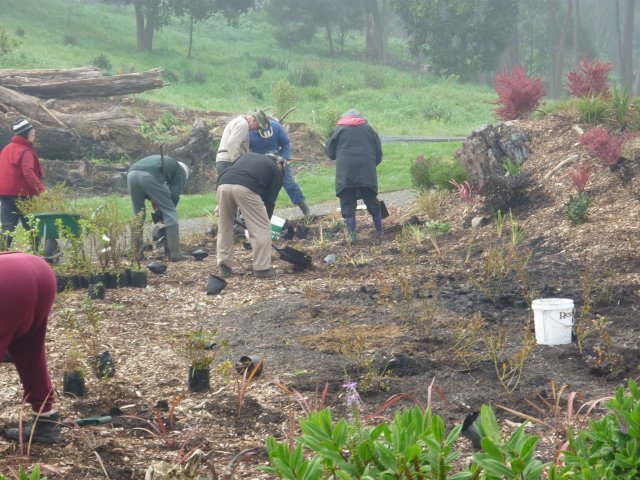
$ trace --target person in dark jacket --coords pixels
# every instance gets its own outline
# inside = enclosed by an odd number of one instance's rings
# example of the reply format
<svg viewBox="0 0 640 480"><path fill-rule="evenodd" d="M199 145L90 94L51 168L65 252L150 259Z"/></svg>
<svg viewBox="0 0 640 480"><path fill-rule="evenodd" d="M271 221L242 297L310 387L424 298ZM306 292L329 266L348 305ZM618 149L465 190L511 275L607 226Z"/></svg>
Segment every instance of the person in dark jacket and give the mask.
<svg viewBox="0 0 640 480"><path fill-rule="evenodd" d="M383 237L382 218L381 214L380 203L377 197L378 185L376 167L382 160L382 151L380 138L376 132L362 116L356 110L349 110L339 120L336 127L327 141L325 150L328 157L336 162L336 194L340 200L341 213L347 226L351 243L356 239L356 216L357 200L362 198L372 218L378 237Z"/></svg>
<svg viewBox="0 0 640 480"><path fill-rule="evenodd" d="M135 254L140 258L142 246L142 228L146 214L145 200L149 199L161 213L165 224L166 237L170 261L181 261L189 258L182 253L180 246L179 228L178 217L176 208L188 178L189 171L186 165L169 156L153 155L144 158L135 163L130 167L127 177L127 183L133 206L133 210L136 217L132 231L132 241Z"/></svg>
<svg viewBox="0 0 640 480"><path fill-rule="evenodd" d="M264 155L253 153L247 153L239 158L218 177L217 198L219 212L217 246L217 261L220 277L227 278L233 275L234 247L234 237L233 228L238 206L242 212L247 228L250 233L254 275L259 278L267 278L275 276L271 261L271 226L270 219L273 214L277 197L283 184L283 167L284 159L275 155Z"/></svg>
<svg viewBox="0 0 640 480"><path fill-rule="evenodd" d="M19 211L16 201L38 195L46 190L42 182L43 176L43 169L33 145L36 135L34 126L26 119L21 119L13 125L12 129L14 134L9 144L3 148L0 154L0 220L2 224L2 231L5 238L7 248L12 244L12 238L9 232L13 232L20 222L25 229L30 228L25 216Z"/></svg>
<svg viewBox="0 0 640 480"><path fill-rule="evenodd" d="M14 428L5 429L8 439L19 440L21 435L24 442L28 442L33 429L33 441L40 443L54 443L62 441L60 417L53 409L55 398L47 365L45 341L49 313L55 299L57 287L56 279L52 268L41 258L33 255L17 252L0 252L0 358L9 353L19 375L23 388L24 400L31 404L34 416L34 423L22 429Z"/></svg>
<svg viewBox="0 0 640 480"><path fill-rule="evenodd" d="M277 121L267 117L263 111L257 110L256 116L261 124L268 123L269 127L265 129L254 130L249 132L250 146L250 151L262 154L275 153L285 159L284 168L284 175L283 186L292 203L300 208L305 217L310 216L310 210L305 201L305 197L299 185L294 178L292 170L289 164L291 157L291 144L290 139L282 125Z"/></svg>

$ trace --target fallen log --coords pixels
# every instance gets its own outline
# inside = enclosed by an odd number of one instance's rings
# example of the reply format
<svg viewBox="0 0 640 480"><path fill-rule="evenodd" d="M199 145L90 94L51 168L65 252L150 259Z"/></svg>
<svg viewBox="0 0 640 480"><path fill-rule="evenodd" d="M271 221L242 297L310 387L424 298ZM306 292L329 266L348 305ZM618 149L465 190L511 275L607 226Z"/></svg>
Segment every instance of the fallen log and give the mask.
<svg viewBox="0 0 640 480"><path fill-rule="evenodd" d="M28 83L51 83L101 77L103 72L100 68L91 66L92 67L82 67L67 69L42 69L38 70L6 69L0 69L0 85L10 88L18 87Z"/></svg>
<svg viewBox="0 0 640 480"><path fill-rule="evenodd" d="M161 69L156 69L145 72L101 77L91 78L86 78L52 82L51 81L39 82L31 81L12 86L11 89L43 99L48 99L52 98L61 99L104 97L118 96L138 93L153 89L162 88L165 84L160 77Z"/></svg>
<svg viewBox="0 0 640 480"><path fill-rule="evenodd" d="M141 124L139 120L129 115L123 113L114 107L110 110L99 112L83 114L68 114L49 109L38 98L28 95L0 86L0 103L4 108L8 107L31 119L44 123L48 121L53 121L59 125L64 127L77 128L99 124L106 126L119 126L133 128L139 128Z"/></svg>

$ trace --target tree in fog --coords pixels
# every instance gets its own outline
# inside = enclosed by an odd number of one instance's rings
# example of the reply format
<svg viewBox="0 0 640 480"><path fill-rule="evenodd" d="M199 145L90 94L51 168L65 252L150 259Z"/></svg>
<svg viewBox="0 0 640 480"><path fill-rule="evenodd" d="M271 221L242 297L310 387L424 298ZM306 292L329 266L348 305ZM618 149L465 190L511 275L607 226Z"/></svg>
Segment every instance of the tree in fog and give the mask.
<svg viewBox="0 0 640 480"><path fill-rule="evenodd" d="M517 0L450 0L446 2L435 0L391 0L391 6L400 16L407 32L411 49L414 54L426 56L437 71L447 74L457 74L464 80L473 79L479 72L492 72L497 65L501 54L505 49L516 25Z"/></svg>

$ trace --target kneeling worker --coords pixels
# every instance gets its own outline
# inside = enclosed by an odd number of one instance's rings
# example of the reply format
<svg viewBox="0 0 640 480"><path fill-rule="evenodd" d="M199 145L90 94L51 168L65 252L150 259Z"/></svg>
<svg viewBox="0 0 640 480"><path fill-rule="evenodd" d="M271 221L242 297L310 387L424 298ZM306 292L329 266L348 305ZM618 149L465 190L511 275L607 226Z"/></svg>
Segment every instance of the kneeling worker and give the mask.
<svg viewBox="0 0 640 480"><path fill-rule="evenodd" d="M127 183L136 219L132 231L132 242L135 254L140 258L142 246L142 228L146 214L145 200L149 198L162 214L165 226L170 261L180 261L190 259L182 253L180 245L178 217L176 208L188 178L189 171L186 165L169 156L159 155L153 155L144 158L135 163L130 167L127 177Z"/></svg>
<svg viewBox="0 0 640 480"><path fill-rule="evenodd" d="M233 229L237 208L241 210L248 230L251 234L252 255L254 275L259 278L269 278L277 275L271 265L271 218L279 192L283 184L283 158L276 155L264 155L253 153L247 153L239 158L221 173L218 179L217 198L219 212L217 246L217 261L220 277L227 278L233 274L234 244L234 236Z"/></svg>

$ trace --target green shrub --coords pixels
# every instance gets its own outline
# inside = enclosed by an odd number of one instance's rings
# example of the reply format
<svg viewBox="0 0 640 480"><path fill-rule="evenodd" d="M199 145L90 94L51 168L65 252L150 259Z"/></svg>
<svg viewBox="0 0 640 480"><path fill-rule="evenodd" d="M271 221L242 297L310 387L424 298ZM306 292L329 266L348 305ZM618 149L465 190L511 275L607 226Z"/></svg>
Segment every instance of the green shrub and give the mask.
<svg viewBox="0 0 640 480"><path fill-rule="evenodd" d="M105 71L111 71L112 67L112 64L108 56L102 53L100 53L97 57L93 58L90 63L94 66L99 68Z"/></svg>
<svg viewBox="0 0 640 480"><path fill-rule="evenodd" d="M447 108L444 107L438 103L430 100L423 105L422 110L422 117L427 121L443 121L447 122L450 118L450 113Z"/></svg>
<svg viewBox="0 0 640 480"><path fill-rule="evenodd" d="M575 435L569 431L569 447L562 458L563 467L557 469L553 468L549 473L549 479L554 480L559 479L610 480L628 478L636 478L640 468L640 456L638 452L640 441L640 391L636 382L629 379L627 395L622 385L617 388L613 399L608 402L609 412L603 419L590 421L589 427Z"/></svg>
<svg viewBox="0 0 640 480"><path fill-rule="evenodd" d="M19 27L18 27L15 32L16 36L21 37L21 38L25 36L25 30L23 28Z"/></svg>
<svg viewBox="0 0 640 480"><path fill-rule="evenodd" d="M430 173L432 165L436 162L440 160L440 157L426 157L422 154L417 156L411 165L410 170L413 186L421 190L426 190L431 189L434 185Z"/></svg>
<svg viewBox="0 0 640 480"><path fill-rule="evenodd" d="M166 81L172 83L176 83L180 80L178 76L174 71L170 70L163 70L161 74L161 78Z"/></svg>
<svg viewBox="0 0 640 480"><path fill-rule="evenodd" d="M261 70L279 69L282 70L286 69L286 65L284 62L275 60L268 56L260 56L255 59L256 67Z"/></svg>
<svg viewBox="0 0 640 480"><path fill-rule="evenodd" d="M323 109L319 113L318 122L321 132L324 137L328 137L332 133L336 126L337 121L340 119L342 112L336 105L332 104L326 104Z"/></svg>
<svg viewBox="0 0 640 480"><path fill-rule="evenodd" d="M443 160L437 156L426 157L423 155L419 155L412 164L410 168L413 186L421 190L427 190L435 187L449 191L454 188L450 182L453 179L460 183L464 182L468 178L463 166L457 162L449 160Z"/></svg>
<svg viewBox="0 0 640 480"><path fill-rule="evenodd" d="M77 40L76 36L71 34L66 34L68 35L64 35L63 40L63 44L68 46L72 46L77 44Z"/></svg>
<svg viewBox="0 0 640 480"><path fill-rule="evenodd" d="M429 174L432 185L441 189L450 191L456 188L449 182L453 178L456 182L461 183L468 179L467 173L462 165L457 162L448 160L443 160L434 162L430 170Z"/></svg>
<svg viewBox="0 0 640 480"><path fill-rule="evenodd" d="M12 38L5 32L4 28L0 27L0 57L11 52L18 45L18 41Z"/></svg>
<svg viewBox="0 0 640 480"><path fill-rule="evenodd" d="M582 97L577 100L577 107L583 122L590 123L599 123L603 122L609 108L609 103L605 98L599 97Z"/></svg>
<svg viewBox="0 0 640 480"><path fill-rule="evenodd" d="M574 225L582 224L586 222L588 217L588 209L593 201L589 194L583 191L584 192L578 192L575 197L571 195L565 207L564 212L567 219Z"/></svg>
<svg viewBox="0 0 640 480"><path fill-rule="evenodd" d="M308 86L318 86L320 80L320 76L313 68L306 65L303 66L295 70L295 72L289 74L288 78L291 83L301 87Z"/></svg>
<svg viewBox="0 0 640 480"><path fill-rule="evenodd" d="M296 98L296 88L289 82L285 80L280 80L272 87L272 95L274 100L276 116L284 115L288 110L294 106Z"/></svg>
<svg viewBox="0 0 640 480"><path fill-rule="evenodd" d="M197 71L193 71L190 69L185 69L183 77L187 83L206 83L207 79L206 73Z"/></svg>
<svg viewBox="0 0 640 480"><path fill-rule="evenodd" d="M369 67L364 71L365 82L366 86L375 89L380 89L384 88L385 80L385 70L381 68Z"/></svg>

